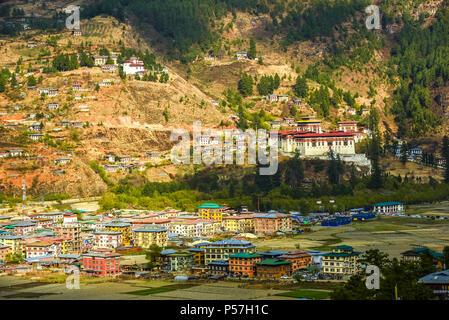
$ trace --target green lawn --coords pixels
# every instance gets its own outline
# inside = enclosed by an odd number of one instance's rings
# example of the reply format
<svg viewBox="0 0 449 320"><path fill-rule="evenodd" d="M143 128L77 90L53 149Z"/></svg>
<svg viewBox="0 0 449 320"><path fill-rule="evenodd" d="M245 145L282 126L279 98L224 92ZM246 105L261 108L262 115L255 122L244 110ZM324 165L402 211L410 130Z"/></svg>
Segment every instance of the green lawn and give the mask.
<svg viewBox="0 0 449 320"><path fill-rule="evenodd" d="M310 290L306 289L298 289L300 290L293 291L289 291L277 294L275 295L278 296L282 296L296 298L306 298L316 300L320 300L329 298L329 292L327 291Z"/></svg>
<svg viewBox="0 0 449 320"><path fill-rule="evenodd" d="M162 293L176 290L189 288L193 286L195 286L195 284L191 284L188 283L184 284L179 284L169 285L158 287L149 288L141 290L126 292L124 294L140 295L144 296L152 294Z"/></svg>

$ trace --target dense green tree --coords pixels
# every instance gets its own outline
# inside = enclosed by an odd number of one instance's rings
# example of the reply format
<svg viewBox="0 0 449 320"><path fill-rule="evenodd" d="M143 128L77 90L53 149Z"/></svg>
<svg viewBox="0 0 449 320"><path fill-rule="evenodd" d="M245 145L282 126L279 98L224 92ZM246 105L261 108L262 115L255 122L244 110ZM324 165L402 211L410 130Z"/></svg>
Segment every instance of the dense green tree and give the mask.
<svg viewBox="0 0 449 320"><path fill-rule="evenodd" d="M253 94L253 81L252 77L245 72L242 74L242 78L239 80L238 85L238 89L241 94L245 97L250 96Z"/></svg>
<svg viewBox="0 0 449 320"><path fill-rule="evenodd" d="M309 88L305 77L298 76L296 79L296 82L294 86L293 85L293 90L296 96L300 98L304 98L307 97Z"/></svg>

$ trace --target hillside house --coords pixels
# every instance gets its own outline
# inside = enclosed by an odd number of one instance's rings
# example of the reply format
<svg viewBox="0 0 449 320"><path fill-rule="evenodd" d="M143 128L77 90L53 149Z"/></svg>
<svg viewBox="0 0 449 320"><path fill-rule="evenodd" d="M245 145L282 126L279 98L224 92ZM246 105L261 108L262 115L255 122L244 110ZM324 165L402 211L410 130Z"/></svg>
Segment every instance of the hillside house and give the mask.
<svg viewBox="0 0 449 320"><path fill-rule="evenodd" d="M62 165L70 163L73 160L69 158L57 158L59 159L55 159L53 160L55 164L62 164Z"/></svg>
<svg viewBox="0 0 449 320"><path fill-rule="evenodd" d="M59 105L58 103L49 103L47 107L49 110L53 110L58 109Z"/></svg>
<svg viewBox="0 0 449 320"><path fill-rule="evenodd" d="M136 57L134 56L133 56L128 60L123 63L123 71L124 71L126 75L135 75L136 73L143 74L144 72L144 63Z"/></svg>
<svg viewBox="0 0 449 320"><path fill-rule="evenodd" d="M244 51L239 51L241 52L236 52L236 56L237 60L241 60L248 59L248 53Z"/></svg>
<svg viewBox="0 0 449 320"><path fill-rule="evenodd" d="M93 55L92 58L94 61L94 65L97 66L102 66L106 64L108 59L108 56L105 56Z"/></svg>
<svg viewBox="0 0 449 320"><path fill-rule="evenodd" d="M44 138L44 135L42 134L35 133L33 134L29 134L28 136L31 140L36 141L37 141Z"/></svg>

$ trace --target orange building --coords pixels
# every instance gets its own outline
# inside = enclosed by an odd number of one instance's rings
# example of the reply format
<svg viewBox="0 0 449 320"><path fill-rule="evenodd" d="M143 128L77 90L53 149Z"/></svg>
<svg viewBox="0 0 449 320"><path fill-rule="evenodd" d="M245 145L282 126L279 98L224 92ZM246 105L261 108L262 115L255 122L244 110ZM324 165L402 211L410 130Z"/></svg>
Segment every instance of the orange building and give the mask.
<svg viewBox="0 0 449 320"><path fill-rule="evenodd" d="M229 272L231 276L236 276L252 278L255 276L255 263L260 262L262 258L262 255L250 253L238 253L229 255Z"/></svg>
<svg viewBox="0 0 449 320"><path fill-rule="evenodd" d="M254 229L255 233L273 233L285 229L292 229L292 219L290 215L275 212L275 213L259 214L254 217Z"/></svg>
<svg viewBox="0 0 449 320"><path fill-rule="evenodd" d="M284 254L280 256L279 255L279 259L292 262L292 273L293 273L299 270L304 269L312 265L312 256L308 253L307 252L298 250L299 251L295 251Z"/></svg>
<svg viewBox="0 0 449 320"><path fill-rule="evenodd" d="M279 279L285 276L291 276L292 272L292 261L287 261L276 259L266 259L262 261L255 263L256 269L256 277L260 279L268 279L272 280Z"/></svg>

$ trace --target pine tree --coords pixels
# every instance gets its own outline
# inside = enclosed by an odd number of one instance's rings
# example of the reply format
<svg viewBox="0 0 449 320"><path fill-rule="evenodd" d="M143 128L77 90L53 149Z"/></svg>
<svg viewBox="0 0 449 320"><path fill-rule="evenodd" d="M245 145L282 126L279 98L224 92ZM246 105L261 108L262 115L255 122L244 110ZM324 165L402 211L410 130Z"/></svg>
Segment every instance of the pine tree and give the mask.
<svg viewBox="0 0 449 320"><path fill-rule="evenodd" d="M307 97L308 91L308 87L306 79L303 77L298 76L296 80L296 82L294 86L293 85L293 90L296 96L300 98L304 98Z"/></svg>
<svg viewBox="0 0 449 320"><path fill-rule="evenodd" d="M445 182L448 183L449 183L449 138L448 136L444 136L443 140L442 153L443 158L445 162Z"/></svg>
<svg viewBox="0 0 449 320"><path fill-rule="evenodd" d="M254 38L252 36L250 39L250 47L248 53L248 57L252 59L256 58L257 56L256 43Z"/></svg>
<svg viewBox="0 0 449 320"><path fill-rule="evenodd" d="M242 75L242 77L238 83L238 89L241 94L245 97L249 96L253 94L253 81L252 77L245 72Z"/></svg>

